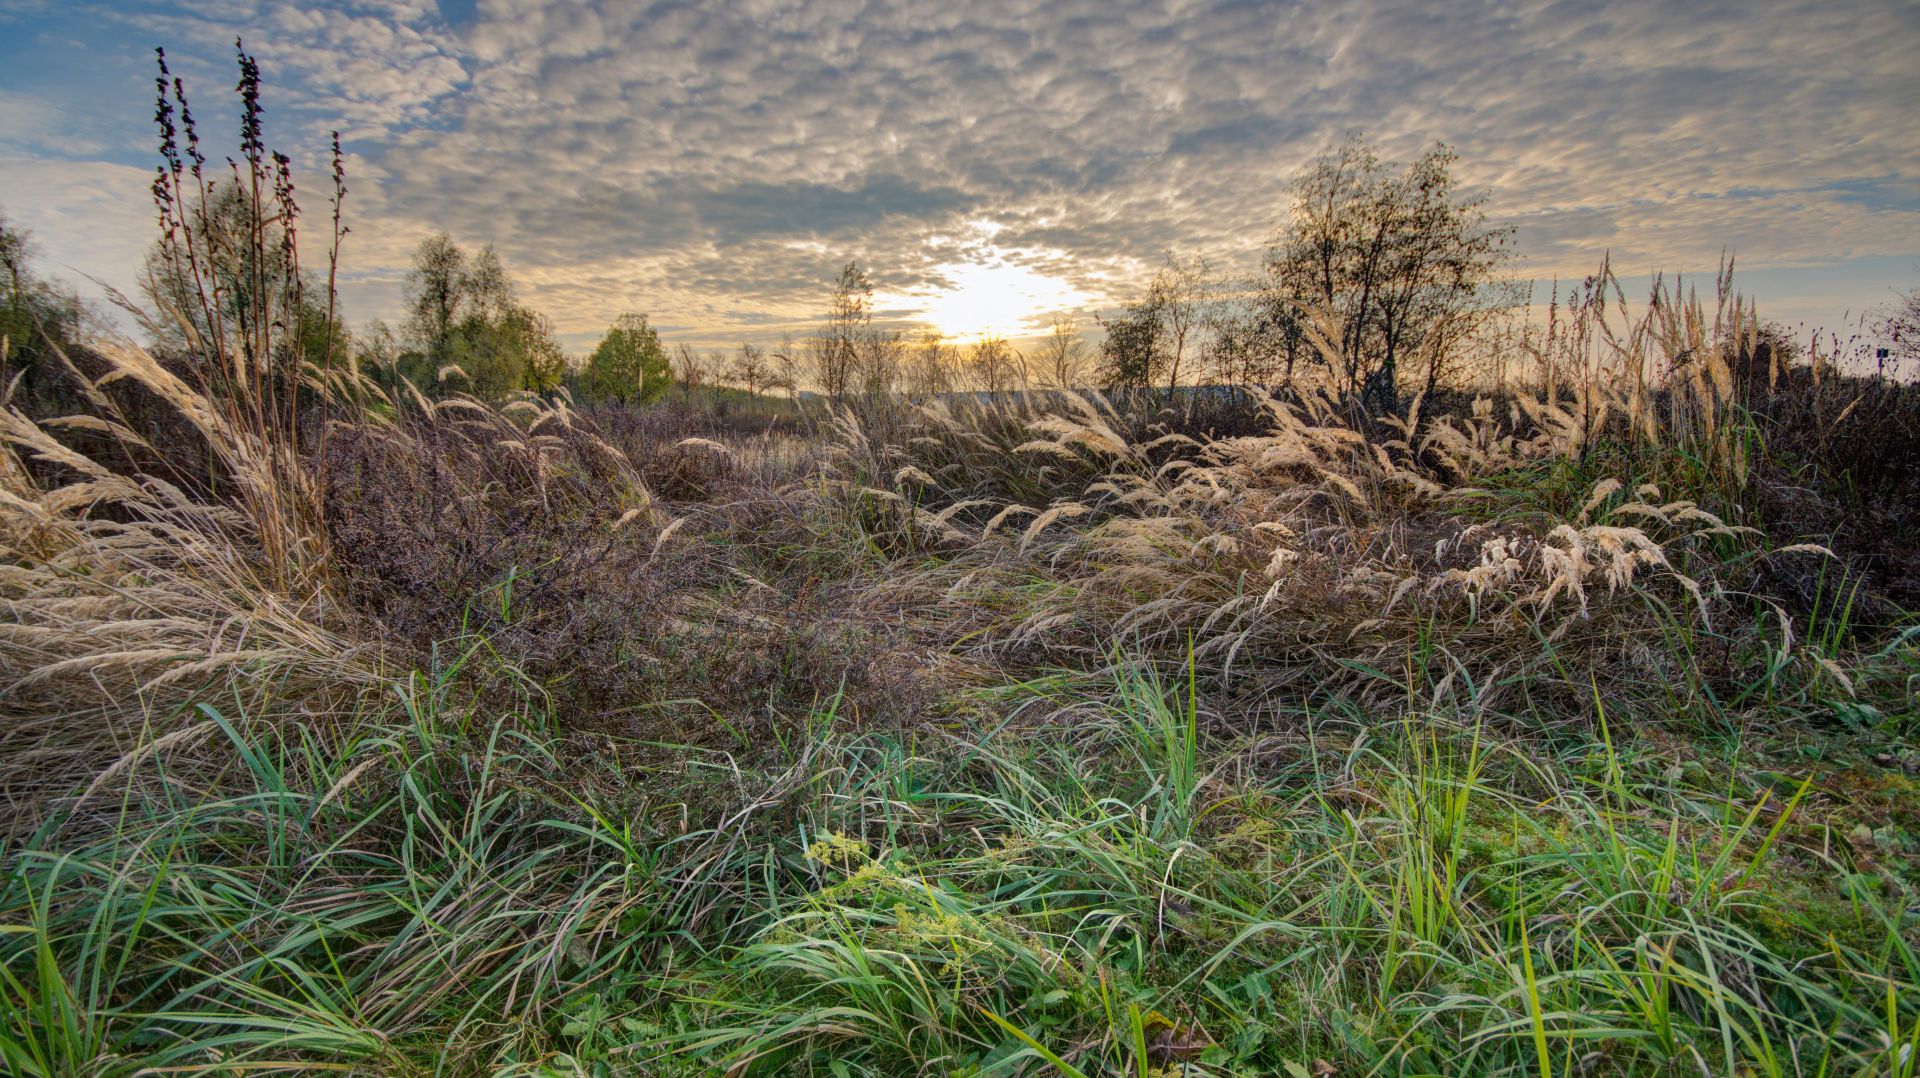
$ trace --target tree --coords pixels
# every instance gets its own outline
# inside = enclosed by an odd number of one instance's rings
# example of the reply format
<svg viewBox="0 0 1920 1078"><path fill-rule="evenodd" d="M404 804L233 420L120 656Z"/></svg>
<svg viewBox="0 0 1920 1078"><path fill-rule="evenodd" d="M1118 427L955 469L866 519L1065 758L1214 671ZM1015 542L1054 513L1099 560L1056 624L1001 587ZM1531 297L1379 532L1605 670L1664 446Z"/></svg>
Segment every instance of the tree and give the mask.
<svg viewBox="0 0 1920 1078"><path fill-rule="evenodd" d="M469 263L462 285L468 315L490 321L505 321L518 311L513 289L502 263L492 245L486 245Z"/></svg>
<svg viewBox="0 0 1920 1078"><path fill-rule="evenodd" d="M29 265L36 252L29 233L12 228L0 214L0 395L17 392L21 387L12 381L17 373L25 372L29 389L58 363L56 351L69 348L82 337L83 325L92 315L74 292L62 290L36 276Z"/></svg>
<svg viewBox="0 0 1920 1078"><path fill-rule="evenodd" d="M1183 262L1170 253L1147 287L1146 294L1111 319L1099 319L1107 334L1100 351L1099 378L1108 389L1142 389L1165 383L1169 397L1178 386L1189 347L1200 331L1210 322L1206 261L1198 257Z"/></svg>
<svg viewBox="0 0 1920 1078"><path fill-rule="evenodd" d="M558 387L566 374L568 360L558 344L550 320L518 302L504 266L490 245L471 258L443 232L424 239L416 250L413 265L406 278L407 317L401 335L404 346L393 372L421 387L455 386L482 397L497 397L520 391L546 392Z"/></svg>
<svg viewBox="0 0 1920 1078"><path fill-rule="evenodd" d="M1881 373L1892 374L1903 364L1920 364L1920 289L1916 289L1876 312L1871 325L1873 336L1887 352L1880 362Z"/></svg>
<svg viewBox="0 0 1920 1078"><path fill-rule="evenodd" d="M435 381L454 386L463 376L465 389L478 397L497 398L521 391L546 392L559 387L567 371L567 361L546 316L514 305L500 319L488 319L474 314L453 327L439 347Z"/></svg>
<svg viewBox="0 0 1920 1078"><path fill-rule="evenodd" d="M1003 338L987 335L974 343L967 359L975 382L988 393L1002 393L1018 388L1026 382L1024 357Z"/></svg>
<svg viewBox="0 0 1920 1078"><path fill-rule="evenodd" d="M525 388L538 393L548 393L561 388L569 371L568 357L560 345L551 320L546 315L523 308L515 308L508 320L520 336L520 345L526 357Z"/></svg>
<svg viewBox="0 0 1920 1078"><path fill-rule="evenodd" d="M889 396L898 390L902 381L906 352L905 340L901 332L870 327L860 338L857 367L858 385L862 392L874 397Z"/></svg>
<svg viewBox="0 0 1920 1078"><path fill-rule="evenodd" d="M695 350L684 342L676 346L673 361L673 376L686 392L690 393L706 382L708 375L707 364Z"/></svg>
<svg viewBox="0 0 1920 1078"><path fill-rule="evenodd" d="M926 398L954 392L956 387L956 370L959 365L958 350L947 342L940 332L929 327L922 332L912 348L906 365L905 384L908 392L917 397Z"/></svg>
<svg viewBox="0 0 1920 1078"><path fill-rule="evenodd" d="M382 319L373 319L355 336L352 354L354 364L362 371L379 380L390 383L400 358L400 346L392 328Z"/></svg>
<svg viewBox="0 0 1920 1078"><path fill-rule="evenodd" d="M536 317L519 305L501 260L490 245L471 258L443 232L424 239L418 248L405 284L409 313L403 332L409 347L433 357L465 326L474 323L499 324L518 317L531 320Z"/></svg>
<svg viewBox="0 0 1920 1078"><path fill-rule="evenodd" d="M430 355L440 349L459 320L466 301L468 277L465 254L445 232L426 237L416 249L413 264L405 279L405 292L409 313L402 329L408 347Z"/></svg>
<svg viewBox="0 0 1920 1078"><path fill-rule="evenodd" d="M1356 403L1383 412L1397 411L1402 360L1425 353L1427 386L1437 382L1453 352L1448 346L1499 305L1491 277L1510 255L1511 227L1490 227L1485 210L1486 195L1461 192L1452 174L1455 154L1439 143L1403 169L1383 161L1363 141L1353 139L1319 160L1296 185L1296 199L1289 222L1268 250L1266 287L1271 303L1301 310L1324 326L1337 355L1323 357L1338 388Z"/></svg>
<svg viewBox="0 0 1920 1078"><path fill-rule="evenodd" d="M184 235L162 236L148 249L139 285L155 315L146 327L155 351L206 356L221 346L246 348L261 337L259 322L270 321L273 359L277 364L297 360L318 365L326 355L345 356L348 332L337 319L329 324L324 288L297 264L293 242L273 206L258 204L238 182L214 185L185 218Z"/></svg>
<svg viewBox="0 0 1920 1078"><path fill-rule="evenodd" d="M1201 324L1205 313L1207 264L1201 256L1182 261L1170 252L1149 286L1149 306L1161 321L1167 361L1167 383L1170 396L1178 385L1190 338Z"/></svg>
<svg viewBox="0 0 1920 1078"><path fill-rule="evenodd" d="M790 398L797 396L800 386L800 354L791 333L783 334L780 344L771 351L771 362L774 372L773 388L785 389Z"/></svg>
<svg viewBox="0 0 1920 1078"><path fill-rule="evenodd" d="M751 395L757 395L763 390L769 387L774 378L773 368L769 364L765 350L748 343L742 343L736 352L729 370L730 380L744 388Z"/></svg>
<svg viewBox="0 0 1920 1078"><path fill-rule="evenodd" d="M23 347L30 343L34 330L35 312L32 304L34 285L27 263L33 252L28 235L9 226L4 216L0 216L0 338L4 338L5 344L0 346L0 365L10 359L14 349Z"/></svg>
<svg viewBox="0 0 1920 1078"><path fill-rule="evenodd" d="M1270 303L1258 287L1241 286L1232 300L1212 304L1208 318L1207 342L1202 358L1209 377L1222 384L1267 386L1292 383L1296 362L1307 346L1301 314L1293 305Z"/></svg>
<svg viewBox="0 0 1920 1078"><path fill-rule="evenodd" d="M1039 343L1037 362L1042 383L1053 388L1065 390L1079 387L1086 379L1087 355L1085 343L1080 334L1077 322L1072 315L1056 315L1052 321L1050 333Z"/></svg>
<svg viewBox="0 0 1920 1078"><path fill-rule="evenodd" d="M663 393L670 381L668 361L657 334L643 314L627 313L615 320L586 363L584 385L590 398L624 404L653 401Z"/></svg>
<svg viewBox="0 0 1920 1078"><path fill-rule="evenodd" d="M844 396L852 386L859 355L861 340L871 326L872 286L865 273L856 262L849 261L841 270L830 295L828 311L821 331L809 342L815 373L823 392L836 399Z"/></svg>
<svg viewBox="0 0 1920 1078"><path fill-rule="evenodd" d="M1163 320L1151 292L1148 297L1125 308L1113 318L1100 320L1107 335L1101 345L1100 380L1107 389L1143 389L1157 383L1169 365Z"/></svg>

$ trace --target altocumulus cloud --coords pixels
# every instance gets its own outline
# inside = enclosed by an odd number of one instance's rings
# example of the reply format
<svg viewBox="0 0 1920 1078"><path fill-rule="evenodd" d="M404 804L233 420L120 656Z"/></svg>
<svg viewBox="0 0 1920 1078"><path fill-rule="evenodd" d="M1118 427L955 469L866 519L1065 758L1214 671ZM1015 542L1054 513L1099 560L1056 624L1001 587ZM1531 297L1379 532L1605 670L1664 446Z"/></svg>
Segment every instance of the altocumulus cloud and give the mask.
<svg viewBox="0 0 1920 1078"><path fill-rule="evenodd" d="M343 126L356 156L351 300L358 314L392 314L409 247L431 229L497 245L534 299L579 343L621 308L640 307L691 340L763 335L805 320L838 262L856 256L896 296L938 290L945 266L987 256L1059 278L1077 295L1120 300L1169 249L1207 253L1222 265L1251 265L1286 205L1286 180L1304 161L1356 130L1400 158L1439 138L1459 150L1465 180L1491 188L1495 213L1515 221L1531 273L1580 275L1607 249L1629 270L1709 266L1729 247L1749 266L1799 266L1920 253L1919 7L1903 0L1836 3L1252 2L787 2L584 4L571 0L484 0L455 12L421 0L332 4L217 1L98 9L102 49L168 42L207 96L229 79L216 43L242 32L266 65L281 141L315 145L326 126ZM21 139L0 147L15 161L54 156ZM32 26L34 5L15 5L15 21Z"/></svg>

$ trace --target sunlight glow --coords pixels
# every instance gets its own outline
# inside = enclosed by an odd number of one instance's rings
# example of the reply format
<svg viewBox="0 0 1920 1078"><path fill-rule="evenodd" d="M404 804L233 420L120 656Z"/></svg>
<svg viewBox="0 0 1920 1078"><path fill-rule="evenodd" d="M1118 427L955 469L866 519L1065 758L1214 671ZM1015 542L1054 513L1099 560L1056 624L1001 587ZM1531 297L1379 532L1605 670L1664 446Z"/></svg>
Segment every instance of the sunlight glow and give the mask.
<svg viewBox="0 0 1920 1078"><path fill-rule="evenodd" d="M983 252L983 261L940 265L936 271L950 283L946 290L927 290L901 296L901 306L917 310L919 316L948 338L964 344L988 336L1016 337L1041 331L1049 314L1081 308L1093 299L1067 282L1011 261L1001 252Z"/></svg>

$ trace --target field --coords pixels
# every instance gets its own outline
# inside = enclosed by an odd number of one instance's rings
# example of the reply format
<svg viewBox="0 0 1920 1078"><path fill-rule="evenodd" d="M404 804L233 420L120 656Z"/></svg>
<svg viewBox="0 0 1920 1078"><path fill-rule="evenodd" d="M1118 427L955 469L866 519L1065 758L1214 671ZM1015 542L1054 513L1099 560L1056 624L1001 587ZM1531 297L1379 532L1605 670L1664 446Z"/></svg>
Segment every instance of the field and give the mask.
<svg viewBox="0 0 1920 1078"><path fill-rule="evenodd" d="M1363 419L1310 390L1114 402L1092 393L801 402L722 416L712 402L586 409L561 396L430 400L333 378L194 384L138 348L63 351L65 415L12 395L3 431L5 876L0 879L0 1058L9 1074L245 1073L1330 1075L1397 1074L1915 1075L1920 1016L1915 914L1920 631L1914 620L1912 390L1766 354L1726 296L1657 305L1637 322L1546 341L1542 382L1413 401L1403 416Z"/></svg>
<svg viewBox="0 0 1920 1078"><path fill-rule="evenodd" d="M1047 390L1005 340L959 348L873 329L871 281L848 262L815 338L738 352L729 387L631 313L583 360L561 351L549 320L520 304L490 248L470 260L444 233L420 245L404 342L381 325L348 335L335 307L344 177L336 134L326 283L297 257L292 165L261 142L258 65L241 51L242 165L210 182L181 82L158 82L160 238L147 265L146 346L83 328L81 305L30 281L21 237L0 228L0 936L0 1072L25 1076L236 1074L1332 1076L1474 1074L1920 1076L1920 387L1852 364L1834 341L1797 346L1736 296L1729 268L1706 291L1660 280L1634 305L1606 268L1540 320L1499 305L1502 229L1454 190L1441 146L1402 181L1355 141L1308 175L1375 230L1301 216L1271 263L1299 277L1269 308L1243 304L1207 327L1215 372L1285 357L1286 378L1181 379L1181 358L1213 282L1171 258L1143 299L1103 325L1108 393L1068 387L1079 339L1057 323ZM1417 264L1386 284L1429 325L1303 299L1339 244L1414 221L1429 229L1393 249L1452 247L1450 285ZM1385 238L1354 256L1370 275Z"/></svg>

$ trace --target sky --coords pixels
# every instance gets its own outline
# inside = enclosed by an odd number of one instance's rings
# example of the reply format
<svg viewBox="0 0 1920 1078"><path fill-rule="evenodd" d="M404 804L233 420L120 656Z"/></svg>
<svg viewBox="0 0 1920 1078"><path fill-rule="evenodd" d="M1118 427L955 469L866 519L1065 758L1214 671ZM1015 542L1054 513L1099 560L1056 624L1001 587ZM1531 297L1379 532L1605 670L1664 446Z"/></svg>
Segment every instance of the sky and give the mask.
<svg viewBox="0 0 1920 1078"><path fill-rule="evenodd" d="M1337 3L1046 1L580 3L576 0L200 0L192 4L0 0L0 212L35 235L43 271L97 292L93 279L126 290L153 234L153 46L162 45L187 84L203 131L232 153L236 33L264 68L269 143L294 157L313 224L323 215L326 133L339 128L350 156L342 298L352 322L399 317L408 256L422 237L443 229L464 246L495 245L529 305L552 316L567 345L584 351L620 311L645 311L668 339L706 346L805 331L844 261L868 267L884 319L1024 337L1062 310L1088 315L1130 300L1168 252L1204 255L1221 270L1252 269L1287 209L1289 179L1352 133L1405 161L1438 139L1457 150L1462 181L1488 190L1492 216L1517 226L1518 272L1542 282L1582 278L1607 254L1631 287L1654 271L1708 276L1726 253L1764 316L1798 327L1836 327L1920 284L1920 8L1913 0L1540 2L1353 0Z"/></svg>

